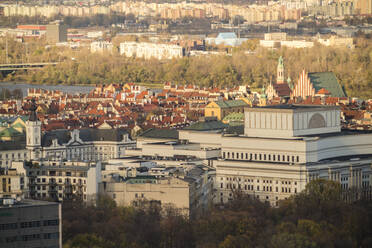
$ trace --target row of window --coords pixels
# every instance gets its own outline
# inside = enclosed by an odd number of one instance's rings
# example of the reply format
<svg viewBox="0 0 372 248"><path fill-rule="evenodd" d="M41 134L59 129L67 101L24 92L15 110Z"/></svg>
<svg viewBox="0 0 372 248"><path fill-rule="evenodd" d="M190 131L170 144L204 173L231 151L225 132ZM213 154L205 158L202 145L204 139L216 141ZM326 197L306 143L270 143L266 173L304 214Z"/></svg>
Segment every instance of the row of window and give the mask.
<svg viewBox="0 0 372 248"><path fill-rule="evenodd" d="M248 198L255 198L264 200L268 202L270 199L270 197L268 196L264 196L260 197L259 195L247 195ZM275 198L275 206L278 206L278 201L279 199L277 195ZM224 203L223 194L221 191L221 195L220 199L221 203ZM232 200L233 199L232 197L232 193L230 193L229 196L228 200ZM283 198L286 199L287 199L287 197Z"/></svg>
<svg viewBox="0 0 372 248"><path fill-rule="evenodd" d="M58 181L58 183L63 183L63 180L65 183L69 183L73 182L74 184L78 182L79 184L80 182L80 184L84 182L84 184L86 184L86 180L78 179L72 178L74 179L65 178L65 180L61 179L63 178L59 178ZM46 178L37 178L36 182L39 183L46 183ZM57 183L57 180L53 178L50 178L49 181L49 183ZM31 180L32 183L34 183L34 180Z"/></svg>
<svg viewBox="0 0 372 248"><path fill-rule="evenodd" d="M248 153L228 152L223 152L223 158L226 159L247 160L260 161L264 161L293 162L299 162L299 156L282 155L276 154L266 154Z"/></svg>
<svg viewBox="0 0 372 248"><path fill-rule="evenodd" d="M38 170L36 171L28 171L28 176L57 176L80 177L86 177L87 175L87 173L85 172L77 173L73 173L70 171L63 172L61 171L58 172L54 171L49 171L49 172L45 170ZM44 181L45 183L45 178L42 178Z"/></svg>
<svg viewBox="0 0 372 248"><path fill-rule="evenodd" d="M234 184L228 184L230 183L226 184L226 189L236 189L236 188L240 190L249 190L253 191L254 189L254 185L244 185L244 188L242 185L238 184L237 186ZM262 191L269 192L273 192L273 187L271 186L263 186L262 189ZM281 192L284 193L291 193L291 188L289 187L282 187ZM260 186L256 186L256 191L260 191ZM275 187L275 191L278 192L279 192L279 187ZM223 189L224 187L223 183L221 183L220 188ZM297 193L297 188L294 188L294 193Z"/></svg>
<svg viewBox="0 0 372 248"><path fill-rule="evenodd" d="M36 234L24 235L20 236L16 236L6 237L6 238L2 240L0 238L0 242L11 243L22 241L26 242L29 241L33 241L43 239L59 239L59 233L57 232L58 233L54 233Z"/></svg>
<svg viewBox="0 0 372 248"><path fill-rule="evenodd" d="M238 178L232 177L226 177L226 180L229 181L239 181L239 182L243 181L239 176ZM276 184L279 184L277 183L281 182L281 184L291 185L291 181L279 181L277 179ZM261 181L265 184L272 184L273 182L272 180L268 180L266 179ZM244 183L245 182L252 183L254 183L254 179L244 179ZM258 179L255 181L258 183L260 183L260 180ZM223 179L225 178L221 177L221 181L225 180ZM297 182L294 182L294 185L297 185Z"/></svg>
<svg viewBox="0 0 372 248"><path fill-rule="evenodd" d="M54 226L59 225L59 220L57 219L53 220L36 221L22 222L19 224L20 228L29 228L40 227L42 223L43 226ZM18 223L7 223L5 224L0 224L0 230L8 230L17 229L18 227Z"/></svg>
<svg viewBox="0 0 372 248"><path fill-rule="evenodd" d="M15 157L19 158L25 158L27 157L27 153L26 152L24 153L4 153L6 154L0 153L0 159L4 159L2 158L6 159L10 158L14 159ZM23 154L23 157L22 156Z"/></svg>

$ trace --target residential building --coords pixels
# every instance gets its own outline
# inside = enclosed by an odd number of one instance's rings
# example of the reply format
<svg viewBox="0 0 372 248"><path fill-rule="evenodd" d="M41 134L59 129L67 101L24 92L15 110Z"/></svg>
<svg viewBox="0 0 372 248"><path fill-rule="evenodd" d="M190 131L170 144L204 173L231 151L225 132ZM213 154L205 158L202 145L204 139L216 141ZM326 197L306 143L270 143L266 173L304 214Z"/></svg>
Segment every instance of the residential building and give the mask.
<svg viewBox="0 0 372 248"><path fill-rule="evenodd" d="M245 101L241 100L223 100L219 101L211 102L205 107L205 117L217 117L218 120L222 120L225 116L232 112L243 113L244 111L244 107L247 107L248 105Z"/></svg>
<svg viewBox="0 0 372 248"><path fill-rule="evenodd" d="M39 247L62 248L62 216L61 203L30 200L30 199L18 201L14 199L2 198L0 201L0 247L4 248L23 247L28 248L35 247Z"/></svg>
<svg viewBox="0 0 372 248"><path fill-rule="evenodd" d="M90 46L91 52L109 53L112 53L113 51L113 44L111 42L105 41L94 41L96 42L92 42Z"/></svg>
<svg viewBox="0 0 372 248"><path fill-rule="evenodd" d="M129 173L125 177L112 173L112 177L107 177L105 181L100 184L100 192L107 194L114 199L118 206L138 206L147 201L158 204L164 207L170 206L179 209L181 213L191 217L194 217L206 212L212 200L213 180L212 169L204 166L196 166L189 163L182 165L182 163L174 167L155 166L150 168L147 172L143 173L137 172L141 168L128 168Z"/></svg>
<svg viewBox="0 0 372 248"><path fill-rule="evenodd" d="M284 46L292 48L310 48L314 46L314 43L310 41L300 40L287 40L287 38L286 33L268 33L264 35L264 40L260 40L260 46L266 47L269 48L278 48L282 46Z"/></svg>
<svg viewBox="0 0 372 248"><path fill-rule="evenodd" d="M163 44L152 43L140 42L141 43L133 42L125 42L120 44L120 54L129 57L134 57L148 59L153 58L160 59L165 59L180 58L185 56L185 49L182 47L177 45Z"/></svg>
<svg viewBox="0 0 372 248"><path fill-rule="evenodd" d="M323 38L318 37L318 42L322 44L322 45L335 47L335 46L351 48L354 48L353 39L354 38L346 38L334 36L329 37L331 38L325 39L321 39Z"/></svg>
<svg viewBox="0 0 372 248"><path fill-rule="evenodd" d="M25 186L28 192L28 196L34 199L52 199L58 201L77 199L90 203L95 202L98 191L98 185L101 181L101 162L88 162L76 161L72 162L68 161L39 161L12 162L12 169L14 169L22 176L26 177L25 182Z"/></svg>
<svg viewBox="0 0 372 248"><path fill-rule="evenodd" d="M0 191L0 198L11 198L16 199L19 197L23 198L22 197L25 192L25 179L24 177L19 175L15 169L8 169L0 168L0 184L1 182Z"/></svg>

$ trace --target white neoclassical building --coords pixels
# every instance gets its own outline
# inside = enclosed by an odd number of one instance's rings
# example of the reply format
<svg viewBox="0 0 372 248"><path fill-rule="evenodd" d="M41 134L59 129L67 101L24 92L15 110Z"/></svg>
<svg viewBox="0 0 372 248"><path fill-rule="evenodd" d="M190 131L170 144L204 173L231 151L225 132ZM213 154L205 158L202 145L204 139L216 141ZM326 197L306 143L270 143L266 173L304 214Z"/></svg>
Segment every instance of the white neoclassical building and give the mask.
<svg viewBox="0 0 372 248"><path fill-rule="evenodd" d="M215 203L225 202L232 198L235 190L241 190L248 194L276 205L279 200L286 198L303 190L308 182L317 178L329 179L339 182L344 189L370 187L372 178L372 131L359 131L341 130L340 119L340 108L332 106L276 105L271 106L252 108L245 108L245 118L244 131L233 134L226 132L218 133L183 130L179 130L179 139L184 142L199 143L201 147L220 149L220 158L210 163L216 169L215 190L214 199Z"/></svg>
<svg viewBox="0 0 372 248"><path fill-rule="evenodd" d="M233 189L239 189L274 205L280 200L303 190L308 182L313 179L320 178L339 181L344 189L355 187L360 188L371 186L372 144L372 133L360 131L342 131L340 123L340 111L338 107L322 106L278 105L258 108L245 108L245 126L243 135L230 137L226 136L221 137L221 159L215 162L216 174L216 185L217 193L215 197L215 202L224 202L231 198Z"/></svg>
<svg viewBox="0 0 372 248"><path fill-rule="evenodd" d="M42 160L93 161L105 161L109 159L118 158L124 156L125 150L129 147L135 147L135 141L130 140L129 133L124 129L105 129L89 128L70 130L62 129L42 132L41 127L41 123L38 119L35 112L37 106L34 106L25 124L25 133L18 141L4 141L0 142L0 167L10 167L13 161Z"/></svg>

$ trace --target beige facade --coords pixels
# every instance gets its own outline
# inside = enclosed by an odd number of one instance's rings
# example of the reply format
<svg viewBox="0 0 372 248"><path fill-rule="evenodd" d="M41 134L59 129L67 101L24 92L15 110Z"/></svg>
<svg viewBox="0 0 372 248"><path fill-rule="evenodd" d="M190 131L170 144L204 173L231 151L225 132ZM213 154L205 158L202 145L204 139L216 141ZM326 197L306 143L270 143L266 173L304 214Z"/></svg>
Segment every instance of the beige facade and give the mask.
<svg viewBox="0 0 372 248"><path fill-rule="evenodd" d="M341 128L340 121L340 109L337 107L326 107L322 106L305 108L301 106L297 107L293 106L287 108L281 107L275 108L277 107L267 106L269 107L255 108L245 108L245 135L251 137L267 137L290 138L298 136L327 133L340 132Z"/></svg>
<svg viewBox="0 0 372 248"><path fill-rule="evenodd" d="M22 197L24 192L24 178L19 175L15 169L0 169L0 198L11 198L15 199L18 197Z"/></svg>
<svg viewBox="0 0 372 248"><path fill-rule="evenodd" d="M180 161L174 161L175 167L172 164L166 165L160 161L156 161L160 165L146 164L151 167L147 172L141 173L136 170L140 169L129 165L124 170L121 165L116 167L119 169L115 171L115 165L110 168L106 167L107 173L103 172L105 177L100 185L99 191L112 197L119 206L138 206L146 202L155 202L164 207L170 206L178 209L184 214L193 217L204 213L212 202L214 173L210 168L190 162L184 164ZM141 161L144 167L143 161Z"/></svg>

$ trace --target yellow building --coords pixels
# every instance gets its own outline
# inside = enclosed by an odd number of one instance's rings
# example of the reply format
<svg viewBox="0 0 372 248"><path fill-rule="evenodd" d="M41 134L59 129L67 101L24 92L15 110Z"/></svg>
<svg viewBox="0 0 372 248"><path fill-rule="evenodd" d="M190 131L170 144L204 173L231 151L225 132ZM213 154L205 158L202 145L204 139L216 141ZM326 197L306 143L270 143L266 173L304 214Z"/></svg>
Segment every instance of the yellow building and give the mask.
<svg viewBox="0 0 372 248"><path fill-rule="evenodd" d="M239 113L244 113L244 107L248 107L250 105L245 102L246 101L240 100L229 100L225 101L214 101L208 104L205 108L205 117L217 117L218 120L222 120L224 117L230 113L234 112Z"/></svg>

